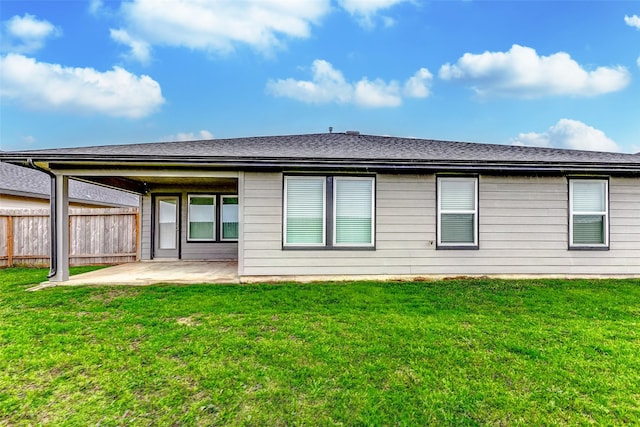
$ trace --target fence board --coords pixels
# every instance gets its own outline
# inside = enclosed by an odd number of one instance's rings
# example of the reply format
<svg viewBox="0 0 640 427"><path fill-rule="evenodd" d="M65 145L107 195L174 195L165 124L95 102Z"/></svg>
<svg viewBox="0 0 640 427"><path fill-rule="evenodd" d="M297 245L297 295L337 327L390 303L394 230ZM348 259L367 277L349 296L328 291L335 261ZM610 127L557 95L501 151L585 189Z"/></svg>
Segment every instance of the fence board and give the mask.
<svg viewBox="0 0 640 427"><path fill-rule="evenodd" d="M9 223L8 217L4 216L0 216L0 266L5 266L9 263L7 262L8 256L8 249L7 245L8 241L8 221Z"/></svg>
<svg viewBox="0 0 640 427"><path fill-rule="evenodd" d="M132 262L136 261L138 249L138 214L136 208L113 208L103 209L71 208L69 214L69 249L70 265L109 264ZM0 209L0 267L15 265L49 265L49 214L47 209L29 210Z"/></svg>

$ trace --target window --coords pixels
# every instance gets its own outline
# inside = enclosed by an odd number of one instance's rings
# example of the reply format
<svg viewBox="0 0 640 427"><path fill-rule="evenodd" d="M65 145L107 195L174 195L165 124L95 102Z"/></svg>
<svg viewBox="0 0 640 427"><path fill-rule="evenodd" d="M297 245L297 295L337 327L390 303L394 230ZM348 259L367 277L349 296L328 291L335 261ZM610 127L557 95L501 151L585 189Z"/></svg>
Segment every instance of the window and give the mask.
<svg viewBox="0 0 640 427"><path fill-rule="evenodd" d="M192 194L188 196L188 230L187 241L193 242L237 241L238 237L238 224L239 220L238 209L238 195L202 194Z"/></svg>
<svg viewBox="0 0 640 427"><path fill-rule="evenodd" d="M569 202L570 208L569 231L570 248L607 248L609 239L608 202L608 179L571 179L569 187Z"/></svg>
<svg viewBox="0 0 640 427"><path fill-rule="evenodd" d="M438 247L461 248L478 248L478 177L437 177L437 214L438 218L437 231L437 241Z"/></svg>
<svg viewBox="0 0 640 427"><path fill-rule="evenodd" d="M285 180L284 199L285 206L284 227L284 244L290 246L325 246L325 223L326 179L322 177L300 177L286 176Z"/></svg>
<svg viewBox="0 0 640 427"><path fill-rule="evenodd" d="M336 177L334 189L334 245L338 246L345 245L373 246L373 178L365 178Z"/></svg>
<svg viewBox="0 0 640 427"><path fill-rule="evenodd" d="M215 196L209 195L189 195L188 200L188 219L189 223L188 240L193 241L211 241L215 240Z"/></svg>
<svg viewBox="0 0 640 427"><path fill-rule="evenodd" d="M221 240L238 240L238 196L229 196L223 195L221 198L221 210L222 208L221 217Z"/></svg>
<svg viewBox="0 0 640 427"><path fill-rule="evenodd" d="M332 248L336 247L357 248L374 247L374 199L375 189L373 177L319 176L284 176L283 246L289 248L304 247Z"/></svg>

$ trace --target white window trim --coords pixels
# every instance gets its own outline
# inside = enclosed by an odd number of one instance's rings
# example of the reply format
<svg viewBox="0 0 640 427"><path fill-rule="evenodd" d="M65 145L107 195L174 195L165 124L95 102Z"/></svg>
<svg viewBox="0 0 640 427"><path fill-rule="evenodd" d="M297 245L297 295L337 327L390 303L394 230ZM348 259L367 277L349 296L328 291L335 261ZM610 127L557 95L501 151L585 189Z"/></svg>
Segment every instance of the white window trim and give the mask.
<svg viewBox="0 0 640 427"><path fill-rule="evenodd" d="M466 248L478 248L479 224L479 205L478 201L479 197L478 190L478 177L437 177L437 247ZM470 181L474 182L474 205L475 209L471 210L447 210L443 211L441 207L442 194L441 183L446 181L454 181L458 182L463 181ZM442 221L442 214L474 214L474 241L471 243L444 243L441 241L442 237L441 227Z"/></svg>
<svg viewBox="0 0 640 427"><path fill-rule="evenodd" d="M609 248L609 179L587 179L573 178L569 180L569 248ZM604 196L604 211L583 212L575 213L573 209L573 188L575 182L587 182L604 183L605 187ZM604 243L598 244L592 244L574 243L573 234L574 216L604 216Z"/></svg>
<svg viewBox="0 0 640 427"><path fill-rule="evenodd" d="M224 199L229 198L238 198L238 195L230 195L226 194L228 195L221 195L220 198L220 220L219 229L220 237L220 241L227 242L233 242L238 241L238 238L224 238L224 232L223 228L224 224L223 217L224 203ZM239 199L238 201L238 206L239 204ZM239 223L239 219L238 217L238 221Z"/></svg>
<svg viewBox="0 0 640 427"><path fill-rule="evenodd" d="M283 247L326 247L326 176L284 176L283 213ZM322 243L290 243L286 241L287 235L287 218L288 196L287 198L288 190L288 182L291 180L302 180L302 179L306 180L311 179L321 180L323 188L322 194L322 209L323 213L322 228Z"/></svg>
<svg viewBox="0 0 640 427"><path fill-rule="evenodd" d="M374 247L375 235L375 183L375 177L358 177L338 176L334 176L333 199L333 222L332 226L333 236L333 246L338 247ZM336 192L337 182L343 180L341 181L354 180L367 180L371 181L371 192L370 196L371 206L371 241L368 243L337 243L337 214L336 216L337 208L337 190Z"/></svg>
<svg viewBox="0 0 640 427"><path fill-rule="evenodd" d="M187 203L187 234L187 242L215 242L216 240L215 232L216 226L216 214L217 204L216 195L212 194L188 194ZM214 236L211 238L192 238L190 235L191 213L191 200L193 197L200 198L213 198L213 208L214 212L213 223Z"/></svg>

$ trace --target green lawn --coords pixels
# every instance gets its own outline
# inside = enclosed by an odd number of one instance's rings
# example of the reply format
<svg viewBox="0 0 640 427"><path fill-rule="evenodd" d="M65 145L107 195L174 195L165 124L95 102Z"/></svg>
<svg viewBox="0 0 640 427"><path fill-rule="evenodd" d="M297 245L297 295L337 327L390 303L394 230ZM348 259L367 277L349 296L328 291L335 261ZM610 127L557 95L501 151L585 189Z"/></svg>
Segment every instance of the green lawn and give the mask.
<svg viewBox="0 0 640 427"><path fill-rule="evenodd" d="M45 270L7 269L0 271L0 425L486 425L640 425L640 281L542 281L457 280L434 282L364 282L342 283L72 288L55 288L25 293L28 284L44 280Z"/></svg>

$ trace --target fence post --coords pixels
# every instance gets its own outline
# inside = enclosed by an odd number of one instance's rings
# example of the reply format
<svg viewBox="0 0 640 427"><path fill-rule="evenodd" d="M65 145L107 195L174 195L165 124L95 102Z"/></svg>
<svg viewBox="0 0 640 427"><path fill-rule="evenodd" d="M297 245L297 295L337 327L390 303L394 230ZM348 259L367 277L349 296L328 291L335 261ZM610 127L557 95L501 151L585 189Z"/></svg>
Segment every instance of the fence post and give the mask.
<svg viewBox="0 0 640 427"><path fill-rule="evenodd" d="M138 210L137 212L136 210L134 219L135 223L135 245L136 261L140 261L140 250L141 246L140 235L140 214Z"/></svg>
<svg viewBox="0 0 640 427"><path fill-rule="evenodd" d="M71 265L72 253L71 255L72 250L71 231L72 223L72 219L75 215L71 212L69 212L68 221L68 228L67 226L68 234L67 233L69 245L68 246L68 257L70 265Z"/></svg>
<svg viewBox="0 0 640 427"><path fill-rule="evenodd" d="M13 216L9 215L7 218L7 266L12 268L13 264L13 249L14 245L13 228Z"/></svg>

